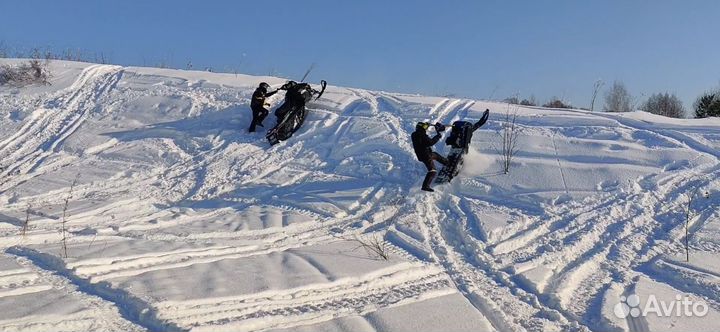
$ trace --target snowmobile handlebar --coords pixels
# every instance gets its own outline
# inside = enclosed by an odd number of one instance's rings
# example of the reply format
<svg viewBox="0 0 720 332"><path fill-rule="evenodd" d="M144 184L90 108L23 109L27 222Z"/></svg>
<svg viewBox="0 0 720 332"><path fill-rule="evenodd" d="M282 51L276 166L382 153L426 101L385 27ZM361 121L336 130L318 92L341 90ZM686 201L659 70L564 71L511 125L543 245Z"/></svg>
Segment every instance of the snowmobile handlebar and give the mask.
<svg viewBox="0 0 720 332"><path fill-rule="evenodd" d="M439 122L434 123L436 124L432 124L428 123L428 125L434 127L439 131L443 131L447 128L451 128L454 126L451 124L445 125ZM483 114L482 118L477 122L479 123L478 127L483 126L481 125L485 124L489 117L489 113L490 113L489 109L486 109ZM441 128L443 129L438 129Z"/></svg>
<svg viewBox="0 0 720 332"><path fill-rule="evenodd" d="M316 94L315 100L319 99L323 94L326 88L327 84L328 83L324 80L320 80L322 81L320 83L321 87L320 91L319 91L315 89L308 83L297 83L294 81L289 81L283 85L279 88L276 90L289 90L297 86L298 85L303 85L307 86L312 94L314 95Z"/></svg>

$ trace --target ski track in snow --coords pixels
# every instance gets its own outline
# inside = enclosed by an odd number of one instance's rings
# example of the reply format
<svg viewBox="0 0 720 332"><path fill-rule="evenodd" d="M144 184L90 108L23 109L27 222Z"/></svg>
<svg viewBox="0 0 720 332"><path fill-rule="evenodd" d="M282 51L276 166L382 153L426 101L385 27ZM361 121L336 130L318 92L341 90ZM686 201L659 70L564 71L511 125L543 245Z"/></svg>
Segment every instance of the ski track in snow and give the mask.
<svg viewBox="0 0 720 332"><path fill-rule="evenodd" d="M418 120L449 124L459 119L474 121L488 107L494 114L473 145L497 131L504 104L463 99L427 97L333 87L322 98L309 104L310 113L303 127L288 140L268 148L263 135L246 133L249 97L258 78L74 63L80 73L72 84L53 93L12 103L29 105L22 125L0 142L0 196L7 204L0 210L3 258L18 263L0 272L0 301L60 291L85 306L72 314L0 318L0 330L170 329L198 331L224 329L255 331L312 326L351 317L362 317L460 293L473 311L497 331L648 330L648 321L627 320L625 327L602 314L610 289L631 290L640 276L707 300L710 307L720 311L720 270L670 259L684 253L684 224L680 222L683 195L697 186L717 189L720 171L718 150L702 138L648 122L616 115L567 110L522 109L517 124L536 141L528 142L542 152L518 156L518 166L541 164L543 172L555 174L554 186L523 187L522 178L507 186L501 175L491 172L461 178L431 194L416 190L425 170L415 159L409 137ZM231 261L262 269L275 257L283 257L281 266L310 279L297 285L267 276L269 284L249 293L166 295L164 275L181 274L202 284L208 280L185 271L212 271ZM651 138L660 143L646 150L662 159L649 166L629 158L627 168L657 169L624 181L605 181L592 188L579 188L574 175L586 161L566 149L572 140L590 140L599 147L618 151ZM691 223L692 233L711 232L690 242L694 252L719 253L720 245L712 236L715 200L704 204ZM378 268L356 245L363 236L379 236L393 259ZM60 216L73 176L82 173L67 211L69 258L59 257ZM593 123L592 127L573 137L573 118ZM21 235L26 211L31 211L29 228ZM106 137L98 144L73 137ZM124 286L136 280L145 286L140 289ZM343 259L367 259L344 266ZM34 98L42 98L41 108L33 109ZM678 162L671 153L691 158ZM500 226L492 226L492 217L503 221ZM331 264L322 258L339 254ZM478 145L486 156L493 149ZM342 274L349 269L357 269L350 277ZM616 138L611 146L603 135ZM225 282L239 282L229 275Z"/></svg>

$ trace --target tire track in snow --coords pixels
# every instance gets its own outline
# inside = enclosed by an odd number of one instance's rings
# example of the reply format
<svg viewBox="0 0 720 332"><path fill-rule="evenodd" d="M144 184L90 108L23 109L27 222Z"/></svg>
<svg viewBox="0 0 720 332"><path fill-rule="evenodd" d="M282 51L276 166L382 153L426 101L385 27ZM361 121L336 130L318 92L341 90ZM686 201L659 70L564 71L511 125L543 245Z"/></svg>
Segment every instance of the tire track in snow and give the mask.
<svg viewBox="0 0 720 332"><path fill-rule="evenodd" d="M193 242L205 242L211 239L238 240L243 239L264 240L263 244L248 246L217 246L178 250L167 252L156 252L132 256L82 260L70 263L66 266L76 274L93 282L98 282L114 278L134 276L149 272L183 267L199 264L205 264L227 259L236 259L279 252L319 244L325 244L345 240L342 236L359 234L370 226L355 227L351 225L362 219L368 214L373 212L373 207L380 202L384 196L384 190L379 185L368 190L364 197L353 210L353 215L323 222L310 222L284 227L280 229L269 229L253 232L232 233L202 234L181 237L164 234L157 236L140 236L145 239ZM203 219L202 215L193 219Z"/></svg>
<svg viewBox="0 0 720 332"><path fill-rule="evenodd" d="M106 293L102 285L92 289L88 289L86 284L70 275L66 274L67 270L62 267L62 262L56 257L39 253L31 249L16 247L6 249L5 254L14 258L22 267L21 271L11 271L11 273L19 272L26 276L33 275L33 282L44 289L21 294L37 294L33 296L42 296L42 292L50 290L58 291L66 294L82 303L85 309L75 314L62 316L50 315L34 316L18 319L0 321L0 328L5 331L25 331L34 329L59 331L68 330L102 330L125 331L142 331L153 325L142 324L127 315L133 309L108 300L110 295ZM22 293L7 294L4 296L16 296ZM138 312L136 316L142 316Z"/></svg>
<svg viewBox="0 0 720 332"><path fill-rule="evenodd" d="M575 110L568 110L566 111L598 117L611 120L615 122L621 127L634 131L647 131L670 140L689 149L705 155L711 156L715 161L720 160L720 151L708 147L691 137L676 130L662 129L657 128L650 123L638 120L626 118L620 115L611 115L594 112L586 112Z"/></svg>
<svg viewBox="0 0 720 332"><path fill-rule="evenodd" d="M441 208L432 196L424 196L419 199L416 206L417 214L421 216L421 224L427 246L431 249L431 255L434 261L441 265L448 274L457 288L480 313L488 319L494 328L499 331L507 331L544 330L548 328L546 324L555 325L555 328L560 328L557 323L544 320L535 316L539 310L522 300L510 289L503 285L499 284L488 275L489 271L478 271L478 266L473 264L468 260L474 260L472 254L459 252L447 241L446 236L452 235L443 232L440 223L444 220L451 223L457 223L460 218L454 218L440 211L448 211L448 208ZM459 234L452 234L457 241Z"/></svg>
<svg viewBox="0 0 720 332"><path fill-rule="evenodd" d="M59 152L59 148L83 123L97 106L96 103L101 97L112 89L122 76L122 70L120 66L98 65L86 67L72 86L62 92L52 100L46 103L46 108L38 109L30 115L31 120L12 136L0 143L0 157L3 161L2 171L0 175L4 180L0 186L1 193L24 182L31 178L42 174L40 167L47 158ZM44 165L45 168L58 167L69 164L73 159L62 158L53 165Z"/></svg>
<svg viewBox="0 0 720 332"><path fill-rule="evenodd" d="M16 269L0 271L0 299L8 297L35 293L42 292L52 288L52 286L42 282L39 275L26 268Z"/></svg>
<svg viewBox="0 0 720 332"><path fill-rule="evenodd" d="M614 197L614 201L620 201L621 205L607 205L603 207L586 211L572 218L572 222L565 227L536 239L529 247L520 249L529 252L546 252L542 248L552 241L559 241L563 243L562 250L537 256L534 260L521 264L531 267L541 267L555 271L547 283L539 283L539 295L544 294L551 299L545 302L548 306L587 323L591 323L594 318L592 306L600 302L604 294L603 290L612 281L619 282L626 286L630 283L633 272L637 267L663 253L678 251L678 242L672 243L683 226L678 224L670 228L655 220L656 216L671 212L676 207L667 204L676 195L687 190L686 186L694 178L689 174L680 174L660 187L628 194L624 197ZM657 239L668 239L671 245L663 245ZM525 267L519 272L529 269Z"/></svg>
<svg viewBox="0 0 720 332"><path fill-rule="evenodd" d="M449 280L442 271L435 267L416 263L402 263L358 277L344 278L331 282L308 285L298 288L270 291L233 297L184 301L168 301L157 304L159 315L164 319L176 322L181 326L199 331L223 329L260 331L270 329L289 328L317 323L347 316L363 315L384 308L406 304L455 293Z"/></svg>

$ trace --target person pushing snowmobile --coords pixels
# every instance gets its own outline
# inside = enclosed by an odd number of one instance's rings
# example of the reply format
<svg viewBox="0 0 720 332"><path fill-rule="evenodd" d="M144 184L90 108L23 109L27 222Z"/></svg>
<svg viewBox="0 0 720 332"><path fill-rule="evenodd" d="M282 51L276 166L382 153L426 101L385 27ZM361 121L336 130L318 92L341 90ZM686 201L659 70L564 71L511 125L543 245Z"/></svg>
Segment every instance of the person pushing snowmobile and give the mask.
<svg viewBox="0 0 720 332"><path fill-rule="evenodd" d="M263 121L269 113L269 110L264 107L268 106L270 105L265 102L266 98L271 96L278 92L278 90L273 91L269 92L270 86L268 83L262 82L254 92L252 96L251 103L251 109L253 114L253 118L251 124L249 128L249 132L255 132L257 125L264 127L262 123Z"/></svg>
<svg viewBox="0 0 720 332"><path fill-rule="evenodd" d="M271 129L266 136L269 142L273 145L278 143L279 141L288 139L303 123L307 114L306 105L316 95L315 100L319 99L324 92L326 87L326 82L322 79L321 84L322 89L318 91L312 88L310 84L306 83L290 81L278 89L286 91L284 103L275 111L277 122L276 126Z"/></svg>
<svg viewBox="0 0 720 332"><path fill-rule="evenodd" d="M466 121L456 121L451 125L452 130L449 136L446 140L446 145L451 146L451 150L447 158L444 157L437 153L432 151L432 146L438 142L446 126L438 122L434 126L437 133L432 139L426 134L426 130L432 125L424 122L417 123L415 132L412 133L411 137L413 145L417 158L425 165L428 170L422 185L422 190L431 192L435 191L429 186L438 173L433 162L438 160L443 166L435 183L445 183L449 181L458 174L463 162L463 155L468 153L469 147L472 137L473 132L486 123L489 117L489 109L486 109L481 119L474 124Z"/></svg>
<svg viewBox="0 0 720 332"><path fill-rule="evenodd" d="M432 151L432 146L436 144L440 139L443 131L445 130L445 126L438 122L434 126L437 132L435 136L431 138L427 135L426 131L432 124L425 122L417 122L415 130L411 135L414 150L418 160L424 164L428 171L424 179L422 186L422 190L431 192L435 191L430 186L437 172L434 163L435 160L444 165L448 163L447 159L436 152Z"/></svg>

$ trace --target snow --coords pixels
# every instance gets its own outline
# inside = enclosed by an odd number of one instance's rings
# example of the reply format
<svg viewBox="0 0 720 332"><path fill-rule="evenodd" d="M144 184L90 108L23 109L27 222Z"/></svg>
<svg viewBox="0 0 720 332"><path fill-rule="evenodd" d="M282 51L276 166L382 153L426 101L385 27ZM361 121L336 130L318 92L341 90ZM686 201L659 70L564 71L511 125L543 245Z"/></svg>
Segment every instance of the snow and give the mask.
<svg viewBox="0 0 720 332"><path fill-rule="evenodd" d="M271 148L262 132L246 133L250 121L249 98L261 80L280 87L282 78L52 61L52 85L0 89L0 327L2 331L170 330L307 331L473 331L484 330L515 331L683 331L716 329L720 306L720 163L720 122L716 119L670 119L641 112L618 114L515 106L489 101L422 96L330 86L322 98L309 104L310 113L303 127L290 139ZM418 190L426 169L414 157L409 137L417 121L477 120L486 108L492 110L489 122L476 132L461 176L429 193ZM709 305L706 317L645 317L638 319L615 317L614 308L629 292L671 300L678 294ZM517 112L521 142L509 174L501 172L500 139L504 112ZM690 262L684 258L686 196L697 188L710 196L694 198L690 223ZM377 238L390 257L384 261L362 246ZM63 257L62 225L67 229L67 257ZM274 109L283 101L281 92L269 99ZM449 151L441 143L435 147L441 154Z"/></svg>

